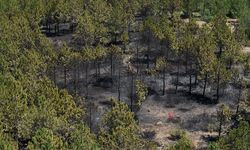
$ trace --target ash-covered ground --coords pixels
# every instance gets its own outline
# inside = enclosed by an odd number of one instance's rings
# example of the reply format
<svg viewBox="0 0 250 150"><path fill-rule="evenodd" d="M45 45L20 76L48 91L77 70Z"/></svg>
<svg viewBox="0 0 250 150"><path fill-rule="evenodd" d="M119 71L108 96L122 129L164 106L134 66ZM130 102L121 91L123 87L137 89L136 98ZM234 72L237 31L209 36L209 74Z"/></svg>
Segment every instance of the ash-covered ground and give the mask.
<svg viewBox="0 0 250 150"><path fill-rule="evenodd" d="M236 111L236 106L239 89L233 87L233 83L226 85L221 91L221 95L219 103L214 103L215 91L214 87L212 83L207 86L206 97L202 96L203 81L197 80L197 85L193 85L191 95L188 91L189 77L185 72L185 64L180 64L180 77L179 81L178 92L175 94L175 84L177 68L177 64L171 56L173 60L168 64L166 78L165 82L166 84L165 90L166 94L162 97L162 77L160 74L152 75L146 75L145 71L148 65L143 60L145 56L145 45L136 43L136 40L134 40L127 46L125 54L120 58L116 58L113 63L113 70L112 79L110 76L110 60L106 59L100 62L100 76L96 77L96 68L94 63L89 64L88 78L86 82L86 73L84 65L79 64L76 71L71 65L67 69L67 84L66 89L73 94L76 92L80 97L85 97L84 102L87 107L86 111L88 114L87 123L90 125L93 132L98 132L103 115L110 107L110 98L118 99L119 73L120 79L121 100L131 106L131 94L135 100L135 87L130 85L137 79L142 80L149 90L149 95L139 108L135 107L135 103L133 100L133 110L140 126L143 137L153 140L158 144L159 148L174 141L171 137L171 133L179 129L184 129L188 134L198 149L202 149L211 140L217 135L218 122L217 117L217 111L220 105L223 103L229 106L231 110ZM56 78L56 85L60 88L64 88L64 70L62 66L58 65L55 72ZM51 40L57 47L64 42L70 43L73 37L70 33L65 35L51 38ZM157 43L152 40L150 52L154 55L153 52L157 50ZM135 63L136 52L139 46L139 54L140 64ZM135 33L133 39L138 38L138 33ZM151 59L150 68L155 64ZM86 91L89 93L86 98ZM194 83L194 77L191 82ZM86 89L86 83L88 87ZM137 73L137 68L139 69ZM249 80L246 76L245 78Z"/></svg>

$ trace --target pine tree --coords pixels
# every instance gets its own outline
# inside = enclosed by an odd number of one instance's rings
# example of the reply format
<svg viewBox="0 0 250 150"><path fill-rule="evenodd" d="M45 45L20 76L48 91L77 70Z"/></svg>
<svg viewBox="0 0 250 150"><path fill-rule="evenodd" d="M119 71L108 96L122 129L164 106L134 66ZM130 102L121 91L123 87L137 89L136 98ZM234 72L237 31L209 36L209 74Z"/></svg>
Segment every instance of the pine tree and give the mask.
<svg viewBox="0 0 250 150"><path fill-rule="evenodd" d="M219 109L218 112L219 126L218 134L220 138L222 132L223 132L222 130L223 126L226 122L226 121L230 120L231 114L231 113L228 107L224 104L222 104Z"/></svg>
<svg viewBox="0 0 250 150"><path fill-rule="evenodd" d="M215 38L213 34L207 26L204 26L203 28L199 30L199 35L197 43L199 46L195 52L198 60L198 68L200 68L199 71L200 76L204 79L203 94L203 96L205 96L206 90L208 83L209 79L210 79L213 77L214 73L214 68L216 61L216 56L214 52L214 51L216 48Z"/></svg>
<svg viewBox="0 0 250 150"><path fill-rule="evenodd" d="M155 67L157 71L163 72L162 73L162 80L163 84L162 91L162 95L165 95L165 90L166 82L165 84L166 77L166 73L167 63L165 58L164 57L160 57L156 59L156 67Z"/></svg>
<svg viewBox="0 0 250 150"><path fill-rule="evenodd" d="M216 51L217 57L217 61L216 66L217 64L216 71L217 75L216 84L217 84L216 91L216 100L218 103L219 99L221 85L221 82L225 82L230 79L231 73L227 68L232 66L233 62L236 62L239 56L240 52L240 46L235 39L229 28L226 23L226 19L223 15L219 14L214 20L212 26L212 30L214 33L217 47L218 51Z"/></svg>
<svg viewBox="0 0 250 150"><path fill-rule="evenodd" d="M85 149L90 150L94 149L95 150L99 150L100 148L97 143L95 135L90 132L89 128L83 125L80 125L71 133L69 141L69 148L72 149L78 150Z"/></svg>
<svg viewBox="0 0 250 150"><path fill-rule="evenodd" d="M142 142L143 141L140 136L139 133L138 126L135 120L134 119L134 115L129 109L127 105L121 102L115 101L117 100L112 100L112 106L111 111L105 114L103 122L103 127L100 132L99 135L98 139L103 148L106 149L114 150L119 149L144 149Z"/></svg>
<svg viewBox="0 0 250 150"><path fill-rule="evenodd" d="M139 106L141 106L143 101L145 101L146 98L148 93L147 87L140 81L138 80L136 80L136 90L137 104Z"/></svg>
<svg viewBox="0 0 250 150"><path fill-rule="evenodd" d="M248 150L250 145L249 146L250 134L250 127L248 122L242 121L237 128L235 128L229 131L229 133L220 139L219 142L218 142L221 149L228 150L234 149L235 150Z"/></svg>
<svg viewBox="0 0 250 150"><path fill-rule="evenodd" d="M197 47L197 37L199 28L195 21L195 20L190 19L189 23L185 24L184 26L181 34L183 34L180 38L180 45L181 53L183 53L183 55L185 63L185 69L187 74L188 72L189 76L189 93L193 92L192 91L192 79L193 71L196 69L193 69L193 65L195 64L196 66L197 59L195 54L195 50ZM188 67L189 65L189 69L188 71ZM196 73L195 74L196 76Z"/></svg>
<svg viewBox="0 0 250 150"><path fill-rule="evenodd" d="M31 142L30 141L27 147L28 150L37 149L62 149L63 147L63 143L61 139L57 136L53 134L53 133L50 129L43 128L39 129L38 129L33 136Z"/></svg>
<svg viewBox="0 0 250 150"><path fill-rule="evenodd" d="M71 51L69 47L64 43L62 47L61 47L58 55L59 63L60 64L63 66L64 78L64 88L67 88L67 73L68 67L67 69L69 62L70 64L71 56Z"/></svg>

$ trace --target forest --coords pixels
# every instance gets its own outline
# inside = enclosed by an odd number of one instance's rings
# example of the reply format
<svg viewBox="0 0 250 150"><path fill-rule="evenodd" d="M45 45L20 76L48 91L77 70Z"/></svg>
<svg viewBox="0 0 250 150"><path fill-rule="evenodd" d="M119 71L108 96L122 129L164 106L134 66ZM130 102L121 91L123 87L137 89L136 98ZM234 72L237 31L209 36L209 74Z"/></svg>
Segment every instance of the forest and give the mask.
<svg viewBox="0 0 250 150"><path fill-rule="evenodd" d="M250 0L0 0L0 150L250 150Z"/></svg>

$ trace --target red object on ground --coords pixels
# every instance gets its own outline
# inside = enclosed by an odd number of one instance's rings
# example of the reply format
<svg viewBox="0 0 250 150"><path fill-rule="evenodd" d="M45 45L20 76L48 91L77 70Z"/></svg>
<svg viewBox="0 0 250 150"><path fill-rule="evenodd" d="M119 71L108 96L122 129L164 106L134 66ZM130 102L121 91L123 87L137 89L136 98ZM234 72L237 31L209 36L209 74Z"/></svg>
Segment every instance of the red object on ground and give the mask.
<svg viewBox="0 0 250 150"><path fill-rule="evenodd" d="M168 120L173 120L174 116L174 113L172 112L168 112Z"/></svg>

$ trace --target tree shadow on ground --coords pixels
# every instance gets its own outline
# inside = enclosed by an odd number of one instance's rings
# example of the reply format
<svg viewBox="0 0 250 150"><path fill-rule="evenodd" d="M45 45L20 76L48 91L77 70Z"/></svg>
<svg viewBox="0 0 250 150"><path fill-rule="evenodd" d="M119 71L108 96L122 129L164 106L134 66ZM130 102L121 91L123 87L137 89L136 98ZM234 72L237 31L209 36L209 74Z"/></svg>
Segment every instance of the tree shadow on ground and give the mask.
<svg viewBox="0 0 250 150"><path fill-rule="evenodd" d="M145 139L152 140L155 138L156 132L154 131L146 131L142 133L142 137Z"/></svg>
<svg viewBox="0 0 250 150"><path fill-rule="evenodd" d="M217 117L214 115L208 115L207 113L203 113L195 116L189 116L191 117L186 120L182 120L181 124L180 124L182 128L183 128L190 131L205 131L205 132L217 130L216 121L217 123Z"/></svg>
<svg viewBox="0 0 250 150"><path fill-rule="evenodd" d="M203 96L202 94L198 93L193 93L185 92L184 95L186 96L188 100L191 100L201 104L207 105L211 105L218 104L218 102L214 99L207 96Z"/></svg>

